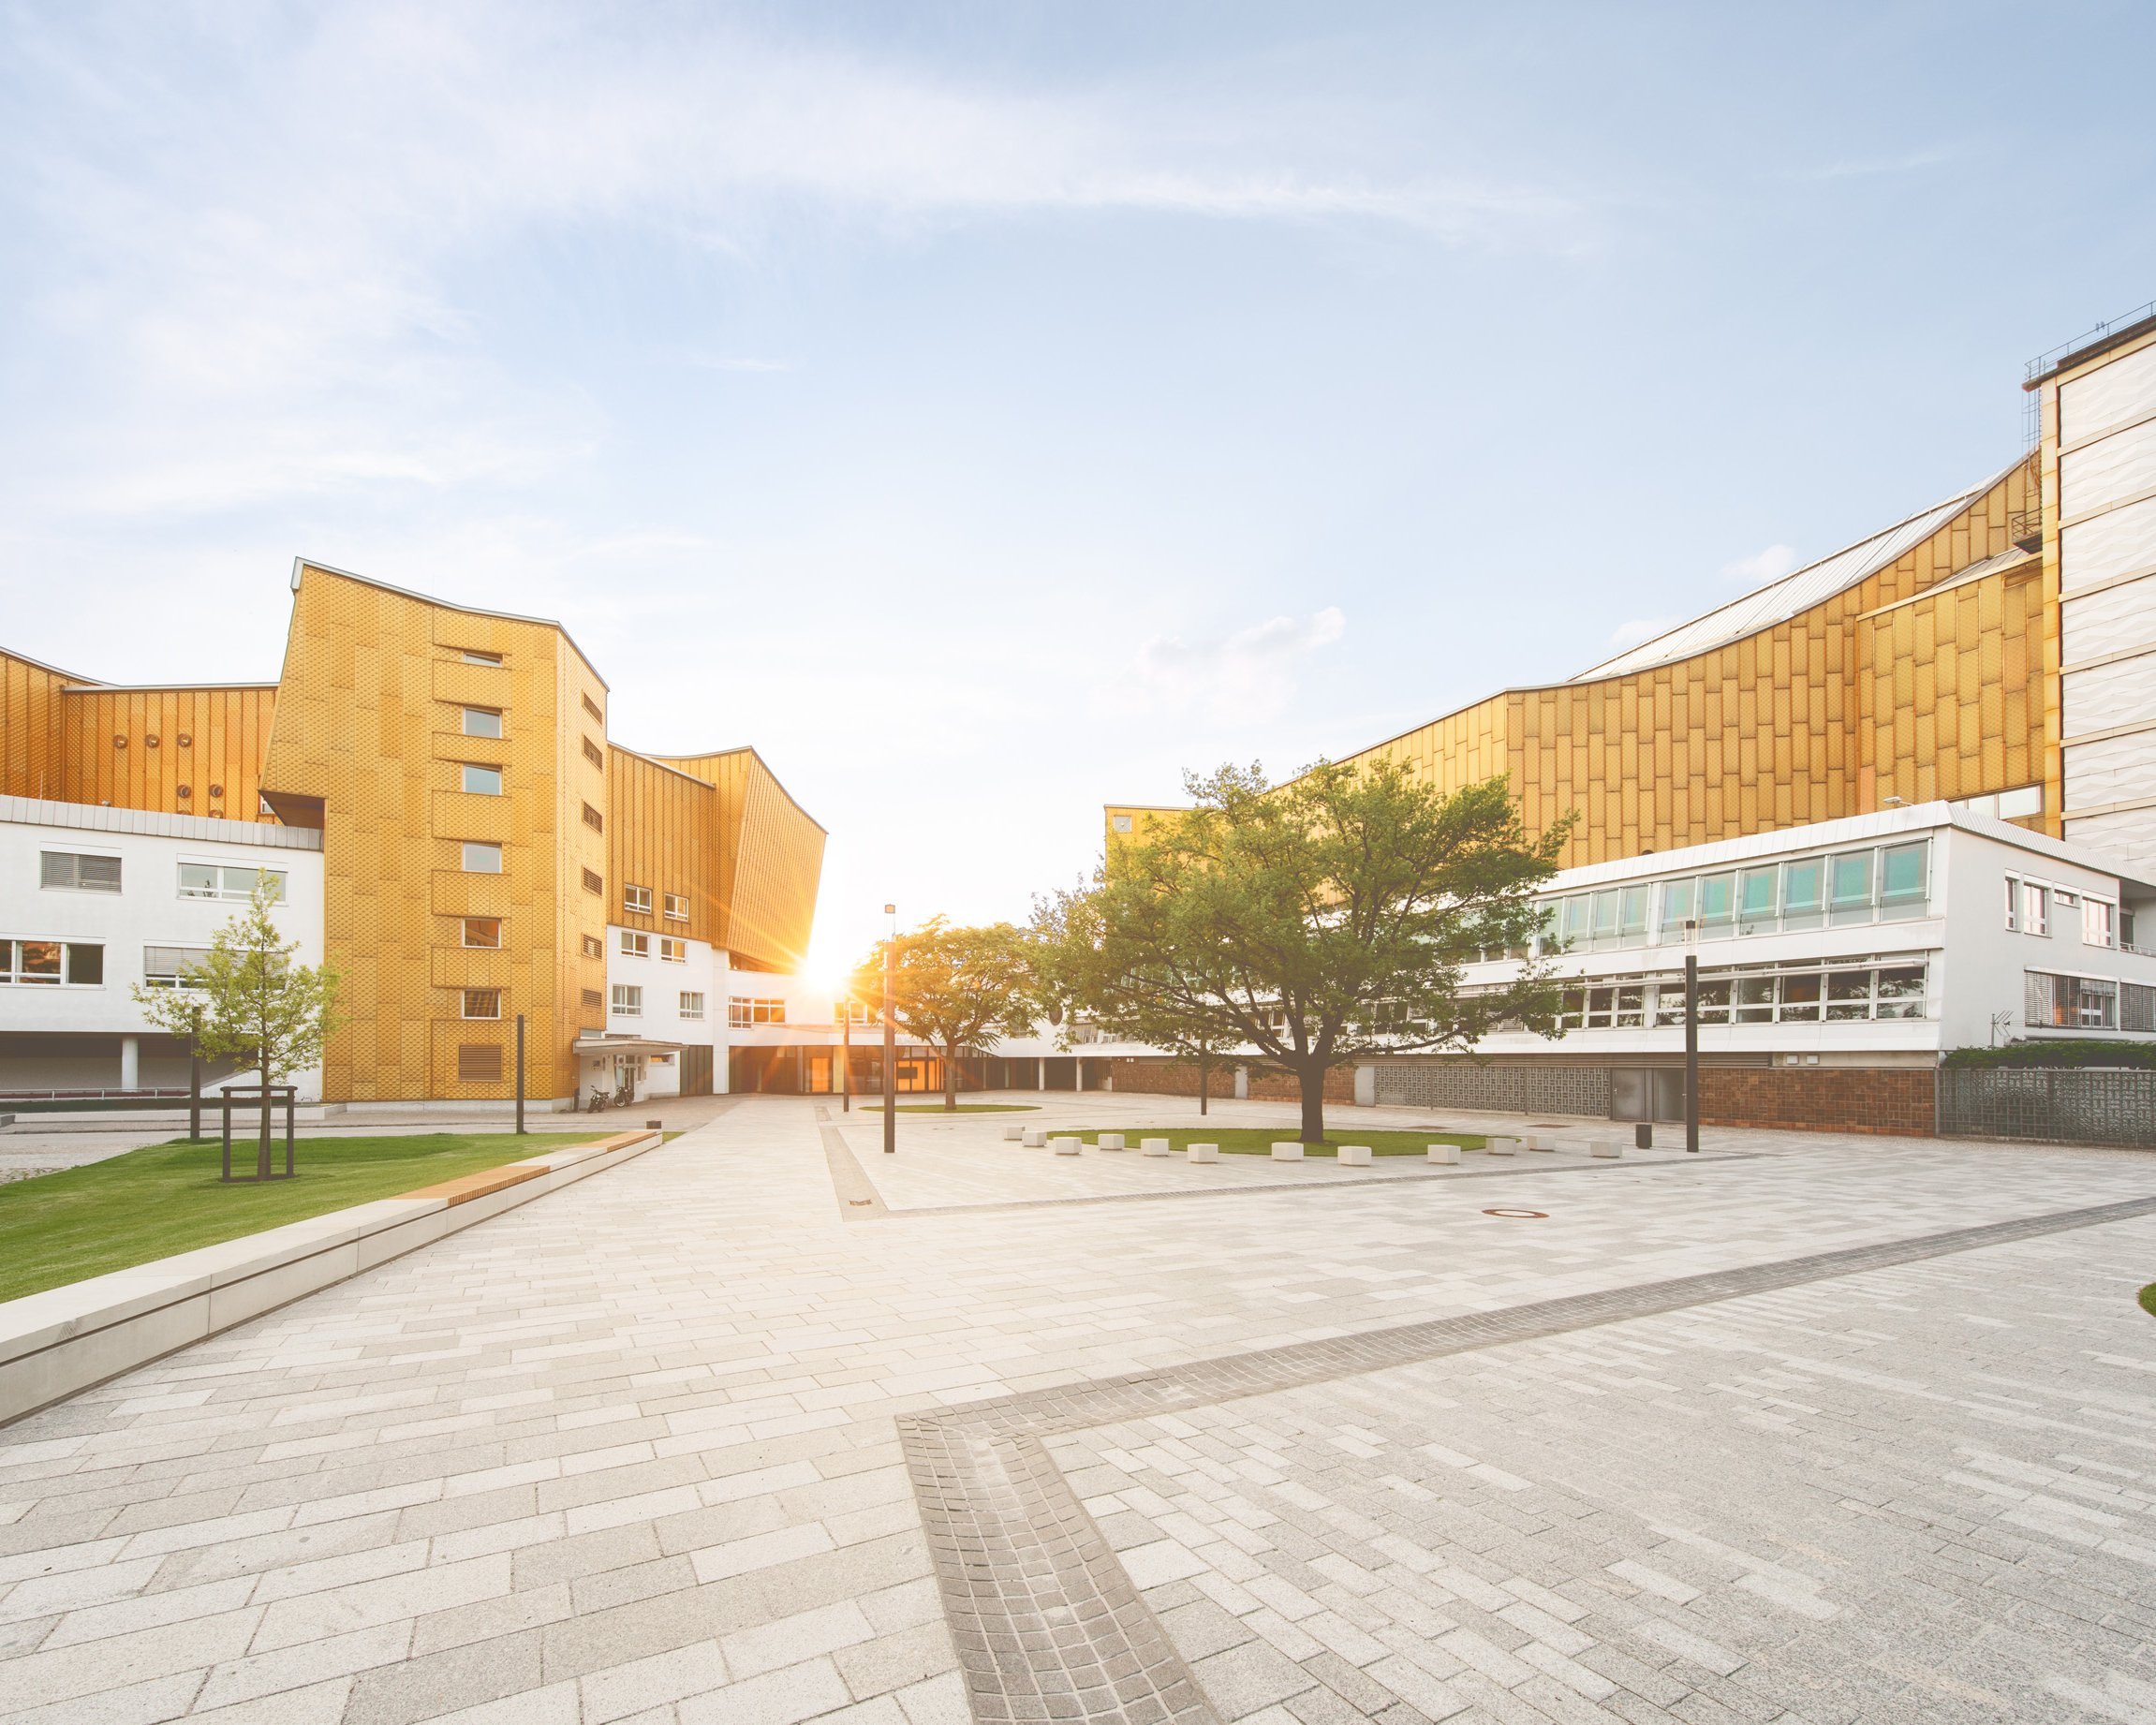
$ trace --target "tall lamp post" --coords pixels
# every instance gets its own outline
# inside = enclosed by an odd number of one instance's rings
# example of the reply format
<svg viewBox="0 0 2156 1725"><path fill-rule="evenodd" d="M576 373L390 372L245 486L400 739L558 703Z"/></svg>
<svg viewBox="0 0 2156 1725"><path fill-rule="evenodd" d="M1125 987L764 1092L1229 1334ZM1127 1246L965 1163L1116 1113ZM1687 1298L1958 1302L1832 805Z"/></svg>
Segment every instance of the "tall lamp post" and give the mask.
<svg viewBox="0 0 2156 1725"><path fill-rule="evenodd" d="M895 905L887 903L884 913L893 919L890 934L885 945L882 984L883 1054L882 1076L883 1106L882 1134L884 1154L895 1154L895 1030L893 1013L894 979Z"/></svg>
<svg viewBox="0 0 2156 1725"><path fill-rule="evenodd" d="M1699 919L1687 918L1684 924L1686 944L1685 971L1685 1106L1686 1151L1691 1154L1699 1153L1699 975L1696 945L1699 935Z"/></svg>
<svg viewBox="0 0 2156 1725"><path fill-rule="evenodd" d="M840 1072L840 1091L842 1101L842 1113L850 1113L850 1020L853 1001L850 986L838 1003L842 1035L842 1057Z"/></svg>

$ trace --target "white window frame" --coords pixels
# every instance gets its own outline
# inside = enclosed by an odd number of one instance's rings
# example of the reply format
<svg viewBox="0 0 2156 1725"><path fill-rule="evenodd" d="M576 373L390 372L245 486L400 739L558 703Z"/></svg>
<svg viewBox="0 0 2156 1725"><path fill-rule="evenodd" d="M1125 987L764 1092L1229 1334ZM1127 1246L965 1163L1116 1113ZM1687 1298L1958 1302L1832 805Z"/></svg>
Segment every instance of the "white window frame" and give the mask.
<svg viewBox="0 0 2156 1725"><path fill-rule="evenodd" d="M2082 898L2082 944L2101 950L2116 950L2118 943L2118 912L2116 905L2109 901L2084 894Z"/></svg>
<svg viewBox="0 0 2156 1725"><path fill-rule="evenodd" d="M105 969L105 954L109 943L101 940L69 940L63 936L0 936L0 986L79 989L101 989L110 985ZM51 977L27 975L19 969L20 947L30 944L48 945L59 948L59 970ZM100 980L96 982L79 982L71 980L72 963L69 952L75 948L93 949L99 952Z"/></svg>
<svg viewBox="0 0 2156 1725"><path fill-rule="evenodd" d="M626 957L648 958L650 954L650 936L644 932L623 929L619 933L619 952Z"/></svg>
<svg viewBox="0 0 2156 1725"><path fill-rule="evenodd" d="M689 921L688 900L686 894L668 892L663 894L663 912L666 919L680 921Z"/></svg>
<svg viewBox="0 0 2156 1725"><path fill-rule="evenodd" d="M661 962L687 964L687 941L675 936L660 936L658 956Z"/></svg>
<svg viewBox="0 0 2156 1725"><path fill-rule="evenodd" d="M503 846L496 841L460 841L461 848L462 872L481 875L501 875L506 873L506 859ZM491 856L493 867L483 865ZM480 861L480 866L475 866L475 857Z"/></svg>
<svg viewBox="0 0 2156 1725"><path fill-rule="evenodd" d="M174 966L170 971L152 968L151 956L152 952L173 953L190 953L205 959L209 954L211 948L179 943L152 942L144 945L142 976L145 987L194 990L200 984L185 980L184 972L195 960Z"/></svg>
<svg viewBox="0 0 2156 1725"><path fill-rule="evenodd" d="M677 1006L678 1015L686 1021L702 1021L705 1017L706 996L703 991L679 991Z"/></svg>
<svg viewBox="0 0 2156 1725"><path fill-rule="evenodd" d="M502 1006L502 990L497 987L473 986L460 989L460 1002L461 1015L464 1020L475 1022L499 1022L503 1016ZM471 1010L474 995L491 995L494 998L495 1010L491 1013L479 1013Z"/></svg>
<svg viewBox="0 0 2156 1725"><path fill-rule="evenodd" d="M648 887L624 883L624 914L650 915L652 910L652 890Z"/></svg>
<svg viewBox="0 0 2156 1725"><path fill-rule="evenodd" d="M120 853L88 852L74 850L47 850L41 848L39 853L40 890L111 895L120 895L124 889L125 859ZM81 884L80 868L75 869L79 879L71 883L46 880L46 858L64 857L77 863L85 859L113 862L120 877L108 884Z"/></svg>
<svg viewBox="0 0 2156 1725"><path fill-rule="evenodd" d="M466 736L494 740L502 740L506 730L504 710L470 705L462 705L460 709L461 733Z"/></svg>
<svg viewBox="0 0 2156 1725"><path fill-rule="evenodd" d="M465 949L475 951L497 951L503 948L503 919L499 917L466 916L460 918L460 942ZM470 925L476 921L495 923L496 937L493 943L477 943L470 938Z"/></svg>
<svg viewBox="0 0 2156 1725"><path fill-rule="evenodd" d="M613 1015L622 1017L642 1017L642 985L616 983L611 986L609 1010Z"/></svg>
<svg viewBox="0 0 2156 1725"><path fill-rule="evenodd" d="M289 870L249 864L233 863L221 859L190 859L183 857L178 860L178 868L210 868L217 871L218 887L215 892L189 891L185 886L184 874L180 875L176 896L183 899L221 902L245 902L251 897L256 877L268 876L275 890L274 903L282 904L288 901L289 890ZM237 889L228 877L235 873L247 877Z"/></svg>
<svg viewBox="0 0 2156 1725"><path fill-rule="evenodd" d="M460 784L464 794L500 796L505 794L504 768L479 762L461 762ZM472 777L473 774L491 774L493 778L493 789L473 786Z"/></svg>

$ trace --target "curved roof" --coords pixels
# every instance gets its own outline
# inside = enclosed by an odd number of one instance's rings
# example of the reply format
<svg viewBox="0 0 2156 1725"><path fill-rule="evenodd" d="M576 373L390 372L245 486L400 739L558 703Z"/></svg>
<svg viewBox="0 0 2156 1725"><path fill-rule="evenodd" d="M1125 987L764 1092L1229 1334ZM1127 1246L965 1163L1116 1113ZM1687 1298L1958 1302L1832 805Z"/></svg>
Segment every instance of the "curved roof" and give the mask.
<svg viewBox="0 0 2156 1725"><path fill-rule="evenodd" d="M1677 661L1728 643L1787 620L1849 588L1891 563L1932 535L2022 464L2019 459L1997 475L1847 547L1570 678L1571 683L1596 681Z"/></svg>

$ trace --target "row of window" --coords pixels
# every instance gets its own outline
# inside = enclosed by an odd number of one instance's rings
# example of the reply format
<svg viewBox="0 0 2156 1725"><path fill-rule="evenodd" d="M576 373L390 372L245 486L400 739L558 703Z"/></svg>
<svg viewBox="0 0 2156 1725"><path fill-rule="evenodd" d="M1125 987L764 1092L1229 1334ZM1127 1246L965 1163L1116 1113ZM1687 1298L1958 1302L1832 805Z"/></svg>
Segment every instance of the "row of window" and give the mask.
<svg viewBox="0 0 2156 1725"><path fill-rule="evenodd" d="M614 1015L624 1017L642 1017L643 1010L643 987L632 984L615 984L612 986L610 1009ZM701 1021L705 1016L705 995L700 991L680 991L677 995L677 1014L684 1020Z"/></svg>
<svg viewBox="0 0 2156 1725"><path fill-rule="evenodd" d="M1928 906L1929 840L1919 841L1735 868L1675 879L1627 884L1544 900L1545 932L1535 941L1537 951L1585 951L1682 942L1690 932L1709 938L1906 920L1925 915ZM1525 948L1486 953L1485 958L1528 956Z"/></svg>
<svg viewBox="0 0 2156 1725"><path fill-rule="evenodd" d="M652 954L654 936L638 931L623 930L620 934L620 950L623 956L649 958ZM687 942L682 937L657 936L658 957L663 962L686 963Z"/></svg>
<svg viewBox="0 0 2156 1725"><path fill-rule="evenodd" d="M2004 881L2004 925L2007 930L2048 937L2055 911L2067 912L2079 909L2082 944L2102 949L2114 949L2124 935L2130 941L2130 930L2120 925L2131 922L2113 903L2067 889L2008 875Z"/></svg>
<svg viewBox="0 0 2156 1725"><path fill-rule="evenodd" d="M2060 1028L2156 1032L2156 987L2109 980L2030 971L2025 974L2025 1022L2031 1026Z"/></svg>
<svg viewBox="0 0 2156 1725"><path fill-rule="evenodd" d="M763 1024L782 1025L787 1022L786 1001L776 998L731 997L729 1002L729 1025L739 1027Z"/></svg>
<svg viewBox="0 0 2156 1725"><path fill-rule="evenodd" d="M1916 1019L1928 1017L1926 965L1853 966L1824 968L1736 970L1705 974L1698 984L1701 1025L1842 1022ZM1682 1025L1686 995L1682 981L1641 977L1568 987L1563 992L1559 1022L1564 1029L1632 1028Z"/></svg>
<svg viewBox="0 0 2156 1725"><path fill-rule="evenodd" d="M32 939L0 939L0 984L101 985L104 980L104 947L100 944Z"/></svg>
<svg viewBox="0 0 2156 1725"><path fill-rule="evenodd" d="M653 892L649 887L626 883L624 890L624 909L627 914L650 915L653 910ZM665 918L674 921L687 921L689 914L687 895L666 892L662 896Z"/></svg>
<svg viewBox="0 0 2156 1725"><path fill-rule="evenodd" d="M183 898L244 901L250 897L258 881L268 881L277 901L286 898L288 871L254 866L184 862L178 863L177 895ZM60 851L40 851L40 886L45 889L119 894L123 890L123 859L116 856Z"/></svg>

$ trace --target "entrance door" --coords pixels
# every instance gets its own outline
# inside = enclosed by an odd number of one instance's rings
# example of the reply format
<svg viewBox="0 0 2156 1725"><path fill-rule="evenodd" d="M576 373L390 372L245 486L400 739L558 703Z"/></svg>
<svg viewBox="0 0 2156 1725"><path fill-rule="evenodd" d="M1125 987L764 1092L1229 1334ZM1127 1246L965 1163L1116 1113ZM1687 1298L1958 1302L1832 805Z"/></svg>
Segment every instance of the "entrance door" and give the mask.
<svg viewBox="0 0 2156 1725"><path fill-rule="evenodd" d="M712 1094L714 1072L714 1055L711 1046L684 1046L680 1055L681 1093L686 1096L702 1096Z"/></svg>

